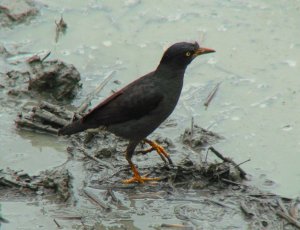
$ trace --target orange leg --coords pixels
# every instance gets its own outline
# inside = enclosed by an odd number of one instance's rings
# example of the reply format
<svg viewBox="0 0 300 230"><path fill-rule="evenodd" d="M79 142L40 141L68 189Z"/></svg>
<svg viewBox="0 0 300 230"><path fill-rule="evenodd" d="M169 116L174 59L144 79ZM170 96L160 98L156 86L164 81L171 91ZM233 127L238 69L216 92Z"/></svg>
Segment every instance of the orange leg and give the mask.
<svg viewBox="0 0 300 230"><path fill-rule="evenodd" d="M144 139L145 142L151 146L151 148L147 150L145 150L146 154L148 152L150 152L154 150L159 154L163 161L166 163L166 159L168 160L169 164L173 164L173 163L169 155L162 146L161 146L154 141L152 141L148 139Z"/></svg>
<svg viewBox="0 0 300 230"><path fill-rule="evenodd" d="M141 177L137 169L133 163L131 159L134 152L136 145L140 142L138 141L130 141L126 151L126 158L130 166L132 171L133 171L134 176L132 178L125 180L123 180L123 183L135 183L133 182L143 183L146 181L156 181L161 179L159 178L150 178L142 176Z"/></svg>
<svg viewBox="0 0 300 230"><path fill-rule="evenodd" d="M129 162L132 172L133 170L134 176L131 178L126 180L122 180L124 181L122 182L127 184L136 182L140 183L144 183L146 181L157 181L161 179L159 178L152 178L141 176L140 175L137 169L132 162L130 164Z"/></svg>

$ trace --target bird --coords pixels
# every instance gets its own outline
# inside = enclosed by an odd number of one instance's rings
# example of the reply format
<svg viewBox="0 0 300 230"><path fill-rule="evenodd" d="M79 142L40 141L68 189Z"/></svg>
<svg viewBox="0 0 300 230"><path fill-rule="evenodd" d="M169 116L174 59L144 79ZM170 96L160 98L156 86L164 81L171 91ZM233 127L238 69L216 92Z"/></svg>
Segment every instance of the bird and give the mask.
<svg viewBox="0 0 300 230"><path fill-rule="evenodd" d="M137 145L143 141L152 147L147 151L156 150L164 161L168 160L171 165L172 163L171 159L165 149L154 141L147 139L147 136L153 132L162 122L166 120L176 107L183 87L184 76L187 66L198 56L214 52L214 49L202 47L196 42L178 42L167 48L162 57L157 68L153 71L139 78L113 94L103 101L80 119L62 128L58 132L59 135L70 135L90 129L101 128L129 141L125 154L126 159L133 173L133 177L122 182L127 183L143 183L147 181L154 181L160 178L141 176L132 159Z"/></svg>

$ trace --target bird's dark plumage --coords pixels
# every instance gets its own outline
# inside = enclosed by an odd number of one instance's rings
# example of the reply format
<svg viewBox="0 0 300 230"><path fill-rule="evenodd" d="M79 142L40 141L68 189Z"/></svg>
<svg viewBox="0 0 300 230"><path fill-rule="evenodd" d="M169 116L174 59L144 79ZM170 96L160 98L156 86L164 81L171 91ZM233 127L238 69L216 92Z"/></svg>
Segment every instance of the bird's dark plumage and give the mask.
<svg viewBox="0 0 300 230"><path fill-rule="evenodd" d="M64 135L69 135L80 132L91 128L106 127L108 131L129 140L129 144L126 153L126 157L134 173L134 177L133 181L143 182L146 178L141 178L131 160L132 155L137 144L144 139L158 127L171 113L174 109L178 101L182 89L184 73L187 66L196 56L207 53L214 52L214 50L200 47L197 42L193 43L181 42L173 45L166 50L156 70L138 79L112 95L97 106L80 120L74 122L59 130L59 134ZM150 140L149 144L153 147L154 145Z"/></svg>

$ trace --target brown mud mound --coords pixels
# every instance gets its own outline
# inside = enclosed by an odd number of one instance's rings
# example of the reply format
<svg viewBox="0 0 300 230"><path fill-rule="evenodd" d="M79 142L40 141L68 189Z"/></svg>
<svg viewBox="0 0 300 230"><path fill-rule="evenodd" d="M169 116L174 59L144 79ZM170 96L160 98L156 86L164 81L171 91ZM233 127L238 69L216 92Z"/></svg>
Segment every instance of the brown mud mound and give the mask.
<svg viewBox="0 0 300 230"><path fill-rule="evenodd" d="M58 60L44 61L39 60L35 60L28 63L29 67L29 71L24 71L12 70L6 73L2 86L8 90L8 94L14 96L18 96L24 99L24 96L28 96L32 98L48 98L55 101L69 100L74 97L75 93L79 86L80 77L79 73L73 65L67 64L63 62Z"/></svg>
<svg viewBox="0 0 300 230"><path fill-rule="evenodd" d="M56 199L56 200L65 202L70 198L71 194L71 181L70 183L71 178L68 170L62 167L62 168L55 170L41 172L40 174L35 176L31 176L26 173L22 172L23 171L18 172L8 169L0 171L0 200L16 200L32 198L39 196L43 196L45 198L51 198L52 200Z"/></svg>
<svg viewBox="0 0 300 230"><path fill-rule="evenodd" d="M0 27L5 27L29 21L30 19L38 13L38 11L33 1L27 0L1 0L0 5Z"/></svg>

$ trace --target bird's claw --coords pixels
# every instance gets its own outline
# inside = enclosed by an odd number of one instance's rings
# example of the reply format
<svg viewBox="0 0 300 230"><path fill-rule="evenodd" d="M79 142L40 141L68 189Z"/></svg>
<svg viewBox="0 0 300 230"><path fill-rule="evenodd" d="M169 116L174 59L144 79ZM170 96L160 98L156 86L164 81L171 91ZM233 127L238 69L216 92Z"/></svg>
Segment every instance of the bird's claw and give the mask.
<svg viewBox="0 0 300 230"><path fill-rule="evenodd" d="M123 183L128 184L138 182L136 183L141 183L141 184L147 181L158 181L162 179L160 178L156 178L158 177L152 178L140 176L135 176L129 179L123 180Z"/></svg>

